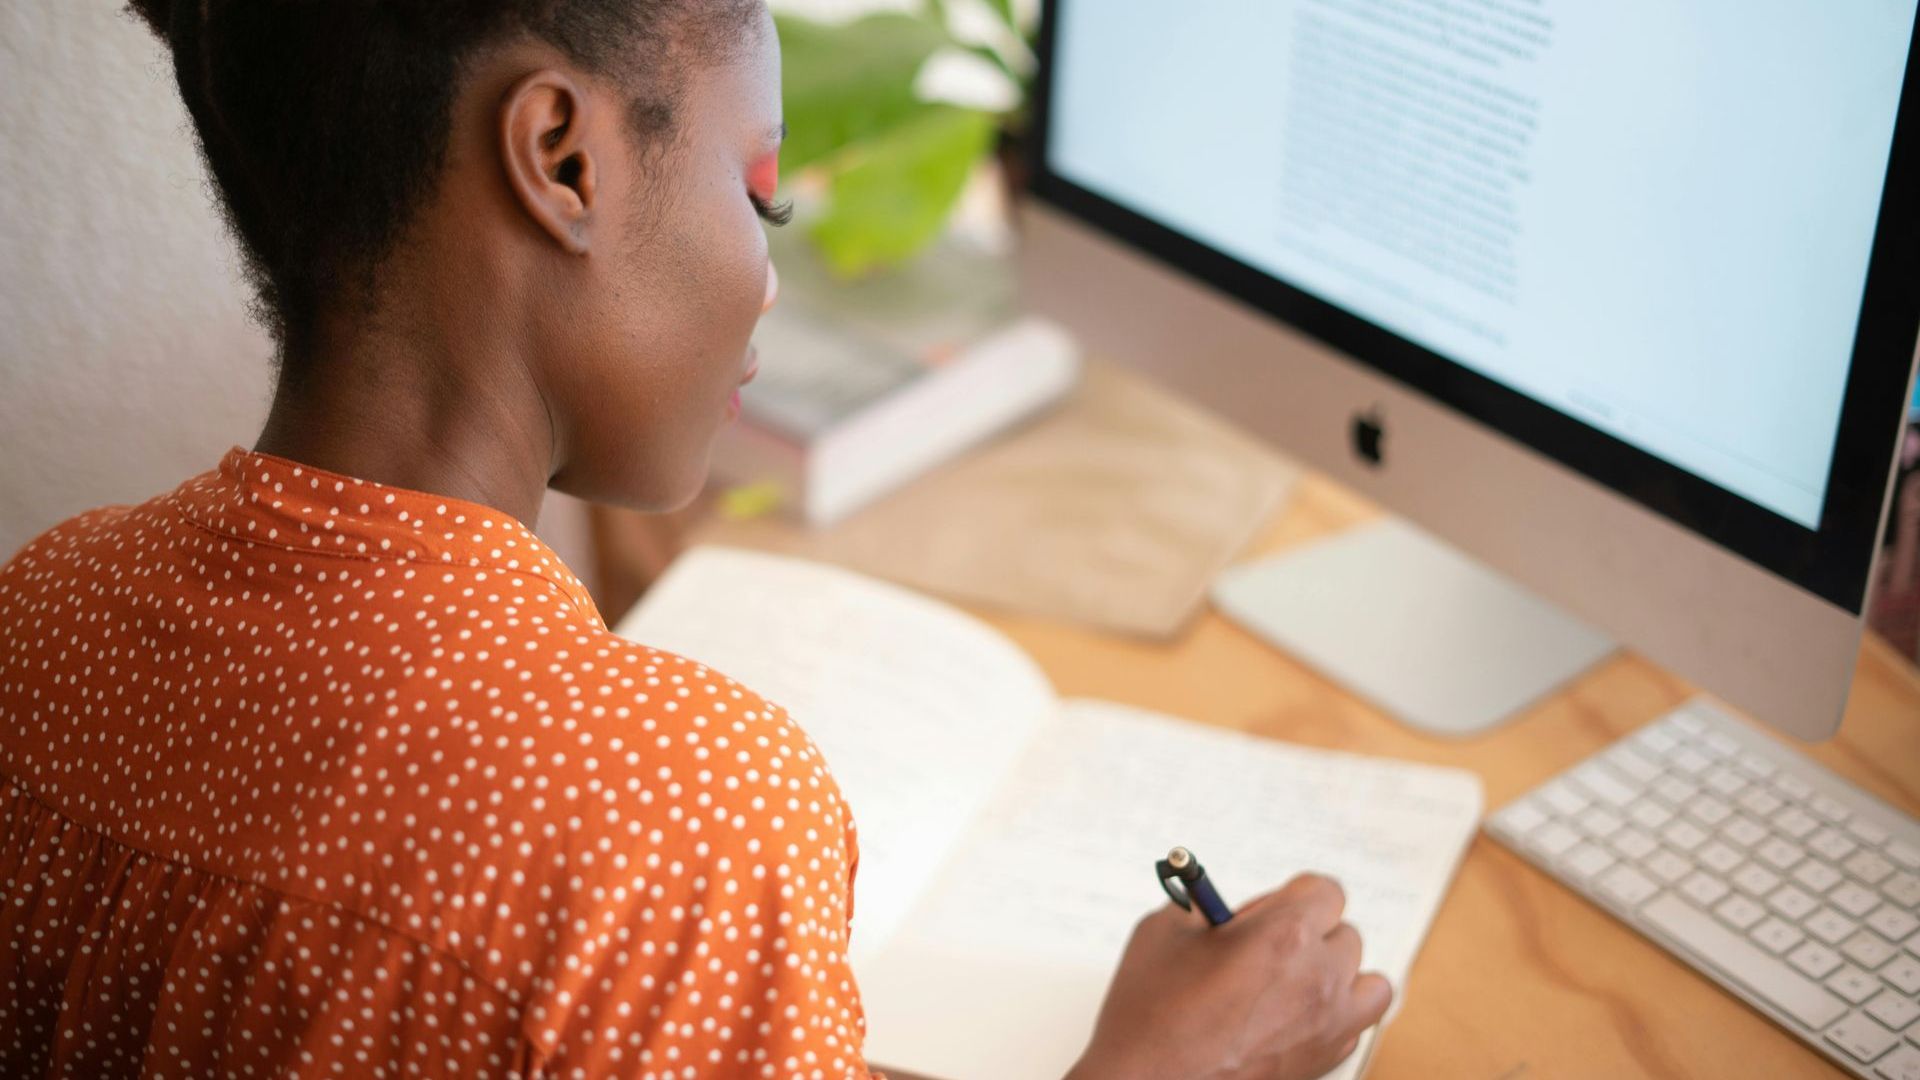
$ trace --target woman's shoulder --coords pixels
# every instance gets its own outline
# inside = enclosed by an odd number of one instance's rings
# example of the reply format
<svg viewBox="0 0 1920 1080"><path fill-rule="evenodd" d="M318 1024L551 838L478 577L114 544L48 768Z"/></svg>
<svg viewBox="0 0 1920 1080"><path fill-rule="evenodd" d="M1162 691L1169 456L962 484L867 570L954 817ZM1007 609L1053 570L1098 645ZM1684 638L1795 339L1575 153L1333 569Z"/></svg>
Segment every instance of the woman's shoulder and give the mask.
<svg viewBox="0 0 1920 1080"><path fill-rule="evenodd" d="M637 791L659 786L670 792L684 787L676 779L729 792L745 785L796 782L804 789L838 795L819 750L782 706L724 673L687 656L630 640L603 629L584 632L507 667L503 661L491 673L487 723L498 731L520 731L517 745L537 744L549 769L577 768L586 773L617 773ZM539 765L525 753L503 764Z"/></svg>
<svg viewBox="0 0 1920 1080"><path fill-rule="evenodd" d="M165 495L144 503L103 505L74 515L46 529L0 560L0 575L32 567L42 569L66 563L103 564L96 568L110 571L117 562L137 554L130 551L123 535L129 528L157 529Z"/></svg>
<svg viewBox="0 0 1920 1080"><path fill-rule="evenodd" d="M709 831L708 838L723 840L752 829L767 837L792 825L837 832L848 825L844 804L823 755L785 709L725 674L688 657L623 638L601 627L574 627L537 637L540 649L474 647L447 652L421 668L395 719L414 713L416 732L430 722L465 745L457 765L500 792L519 817L590 833L611 829L610 836Z"/></svg>

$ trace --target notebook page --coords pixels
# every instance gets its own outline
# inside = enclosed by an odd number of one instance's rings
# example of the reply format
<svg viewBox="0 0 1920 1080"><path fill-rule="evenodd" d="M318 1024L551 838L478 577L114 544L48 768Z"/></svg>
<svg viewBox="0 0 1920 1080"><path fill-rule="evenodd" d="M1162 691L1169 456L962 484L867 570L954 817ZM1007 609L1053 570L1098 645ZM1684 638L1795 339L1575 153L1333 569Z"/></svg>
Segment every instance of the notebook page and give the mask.
<svg viewBox="0 0 1920 1080"><path fill-rule="evenodd" d="M856 965L890 934L1039 724L1055 708L1051 687L1030 659L998 633L959 611L899 588L817 563L720 547L700 547L681 556L616 631L623 636L700 661L786 708L823 752L853 812L860 848L851 954Z"/></svg>
<svg viewBox="0 0 1920 1080"><path fill-rule="evenodd" d="M1177 843L1199 854L1227 901L1235 906L1309 868L1337 876L1349 894L1348 915L1365 939L1364 965L1388 976L1398 991L1477 822L1481 805L1479 782L1469 773L1303 748L1202 727L1107 703L1074 700L1039 735L880 959L862 974L871 1059L950 1079L1059 1077L1083 1049L1108 979L1135 920L1163 901L1152 863ZM1332 1076L1355 1076L1364 1050Z"/></svg>

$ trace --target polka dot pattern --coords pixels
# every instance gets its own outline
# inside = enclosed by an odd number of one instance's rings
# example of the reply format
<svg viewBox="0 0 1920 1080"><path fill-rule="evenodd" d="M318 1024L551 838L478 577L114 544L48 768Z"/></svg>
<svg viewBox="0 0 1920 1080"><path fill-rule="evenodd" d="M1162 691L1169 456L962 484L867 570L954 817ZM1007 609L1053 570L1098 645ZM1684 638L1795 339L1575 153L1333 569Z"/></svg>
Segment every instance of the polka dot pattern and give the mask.
<svg viewBox="0 0 1920 1080"><path fill-rule="evenodd" d="M853 823L819 752L784 712L716 672L611 635L579 581L521 524L485 507L364 482L236 448L213 470L142 506L98 510L55 527L0 570L0 1076L275 1076L862 1077L863 1017L846 954L857 846Z"/></svg>

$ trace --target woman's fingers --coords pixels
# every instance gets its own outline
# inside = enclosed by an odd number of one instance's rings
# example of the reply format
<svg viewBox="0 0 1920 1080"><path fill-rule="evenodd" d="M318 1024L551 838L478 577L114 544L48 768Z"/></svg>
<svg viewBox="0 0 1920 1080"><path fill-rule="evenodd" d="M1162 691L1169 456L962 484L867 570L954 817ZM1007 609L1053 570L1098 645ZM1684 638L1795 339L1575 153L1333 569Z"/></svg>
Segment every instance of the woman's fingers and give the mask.
<svg viewBox="0 0 1920 1080"><path fill-rule="evenodd" d="M1316 935L1325 935L1339 925L1346 901L1344 890L1334 879L1322 875L1309 873L1295 877L1279 889L1260 900L1257 907L1249 906L1263 917L1292 913Z"/></svg>
<svg viewBox="0 0 1920 1080"><path fill-rule="evenodd" d="M1342 922L1324 937L1331 961L1345 979L1351 979L1357 975L1362 954L1362 940L1357 930L1350 923Z"/></svg>
<svg viewBox="0 0 1920 1080"><path fill-rule="evenodd" d="M1393 997L1392 985L1382 975L1372 972L1359 974L1354 980L1349 995L1353 1021L1357 1030L1362 1030L1378 1022L1390 1007Z"/></svg>

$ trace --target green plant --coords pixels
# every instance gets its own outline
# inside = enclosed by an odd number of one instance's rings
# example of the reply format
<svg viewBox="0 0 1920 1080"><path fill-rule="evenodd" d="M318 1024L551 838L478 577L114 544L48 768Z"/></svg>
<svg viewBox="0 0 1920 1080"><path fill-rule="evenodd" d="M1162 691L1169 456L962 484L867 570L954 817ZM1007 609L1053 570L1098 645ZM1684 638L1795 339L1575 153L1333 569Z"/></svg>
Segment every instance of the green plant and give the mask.
<svg viewBox="0 0 1920 1080"><path fill-rule="evenodd" d="M946 0L932 0L921 11L876 13L833 25L782 12L775 16L782 44L784 105L789 135L781 156L787 173L818 179L819 205L808 207L804 225L826 264L839 276L854 276L909 259L940 235L975 165L995 147L998 132L1023 123L1027 72L1023 54L955 36ZM970 53L999 69L1019 91L1012 107L996 111L925 98L917 90L922 71L937 53ZM1009 0L971 0L997 20L1005 38L1024 47Z"/></svg>

